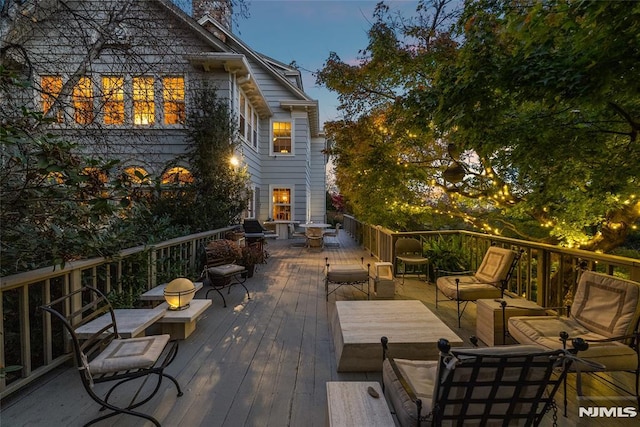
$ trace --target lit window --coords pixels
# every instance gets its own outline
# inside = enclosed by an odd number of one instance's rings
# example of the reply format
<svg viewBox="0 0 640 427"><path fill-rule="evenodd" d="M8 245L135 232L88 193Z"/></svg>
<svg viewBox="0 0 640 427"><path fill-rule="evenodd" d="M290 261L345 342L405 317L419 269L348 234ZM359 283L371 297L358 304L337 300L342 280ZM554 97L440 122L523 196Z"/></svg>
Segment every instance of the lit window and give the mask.
<svg viewBox="0 0 640 427"><path fill-rule="evenodd" d="M152 125L155 121L154 88L154 81L152 77L135 77L133 80L133 117L135 125Z"/></svg>
<svg viewBox="0 0 640 427"><path fill-rule="evenodd" d="M88 124L93 122L94 116L93 93L92 80L88 77L81 77L73 90L73 96L74 118L75 122L79 124Z"/></svg>
<svg viewBox="0 0 640 427"><path fill-rule="evenodd" d="M124 173L130 182L134 184L142 184L148 182L148 173L144 168L140 167L128 167L124 169Z"/></svg>
<svg viewBox="0 0 640 427"><path fill-rule="evenodd" d="M88 176L93 184L99 184L97 183L103 184L107 183L108 179L106 172L101 169L94 167L85 167L82 172L82 175Z"/></svg>
<svg viewBox="0 0 640 427"><path fill-rule="evenodd" d="M161 178L161 184L175 184L182 185L192 183L194 179L190 171L185 168L181 167L173 167L164 173Z"/></svg>
<svg viewBox="0 0 640 427"><path fill-rule="evenodd" d="M165 77L163 81L164 117L164 123L169 125L174 124L184 124L185 120L185 94L184 77Z"/></svg>
<svg viewBox="0 0 640 427"><path fill-rule="evenodd" d="M291 153L291 122L273 122L273 153L279 153L286 154Z"/></svg>
<svg viewBox="0 0 640 427"><path fill-rule="evenodd" d="M274 188L272 194L273 214L273 218L277 220L291 220L291 188Z"/></svg>
<svg viewBox="0 0 640 427"><path fill-rule="evenodd" d="M41 85L42 93L41 97L42 101L42 110L45 115L50 111L61 92L63 84L61 76L41 76ZM55 120L60 123L63 121L63 117L62 110L58 109L55 113Z"/></svg>
<svg viewBox="0 0 640 427"><path fill-rule="evenodd" d="M110 125L115 125L124 124L125 120L124 83L124 77L119 77L107 76L102 78L102 86L104 97L104 123Z"/></svg>

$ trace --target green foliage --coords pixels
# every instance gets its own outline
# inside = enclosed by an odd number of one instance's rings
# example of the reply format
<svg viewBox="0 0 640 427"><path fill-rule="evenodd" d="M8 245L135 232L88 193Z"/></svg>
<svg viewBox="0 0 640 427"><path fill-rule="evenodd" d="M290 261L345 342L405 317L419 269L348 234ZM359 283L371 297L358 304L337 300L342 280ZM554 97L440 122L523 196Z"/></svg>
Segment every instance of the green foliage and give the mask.
<svg viewBox="0 0 640 427"><path fill-rule="evenodd" d="M522 2L482 0L473 2L444 2L421 3L413 18L399 18L380 5L369 35L369 42L357 65L346 65L333 53L318 76L318 82L340 93L341 108L352 115L346 120L328 125L328 134L335 143L337 184L356 215L391 228L467 225L484 231L608 252L621 244L640 219L640 148L638 137L640 130L640 82L636 71L640 65L640 2Z"/></svg>
<svg viewBox="0 0 640 427"><path fill-rule="evenodd" d="M429 266L433 275L434 268L441 271L464 271L469 269L469 264L470 254L463 246L460 239L454 236L440 236L436 239L429 240L426 245L425 255L429 260Z"/></svg>
<svg viewBox="0 0 640 427"><path fill-rule="evenodd" d="M232 260L237 260L241 259L243 255L241 249L235 241L226 239L211 240L207 245L207 253L209 253L211 258L217 259Z"/></svg>

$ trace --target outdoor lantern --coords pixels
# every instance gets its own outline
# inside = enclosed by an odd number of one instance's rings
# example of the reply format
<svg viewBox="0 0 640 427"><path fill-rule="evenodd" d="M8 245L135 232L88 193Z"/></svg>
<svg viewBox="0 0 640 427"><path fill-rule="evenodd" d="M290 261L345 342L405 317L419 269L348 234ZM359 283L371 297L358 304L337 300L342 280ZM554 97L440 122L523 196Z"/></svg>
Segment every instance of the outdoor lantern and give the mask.
<svg viewBox="0 0 640 427"><path fill-rule="evenodd" d="M169 306L169 310L182 310L187 309L196 292L195 285L189 279L183 278L177 278L167 284L164 290L164 297Z"/></svg>

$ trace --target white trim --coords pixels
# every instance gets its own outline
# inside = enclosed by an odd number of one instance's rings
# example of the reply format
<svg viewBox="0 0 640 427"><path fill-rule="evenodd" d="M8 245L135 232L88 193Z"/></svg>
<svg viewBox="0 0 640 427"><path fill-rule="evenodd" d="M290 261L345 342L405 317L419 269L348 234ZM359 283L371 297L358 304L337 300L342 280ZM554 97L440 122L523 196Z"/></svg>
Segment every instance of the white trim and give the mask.
<svg viewBox="0 0 640 427"><path fill-rule="evenodd" d="M269 155L276 157L291 157L295 156L295 122L292 118L280 119L272 118L269 123ZM276 122L287 123L291 123L291 151L288 153L275 152L273 142L274 137L273 134L273 124Z"/></svg>
<svg viewBox="0 0 640 427"><path fill-rule="evenodd" d="M269 187L268 199L269 201L269 212L268 217L272 218L274 207L273 197L273 193L275 189L288 189L290 193L290 199L288 204L290 207L290 216L289 220L295 220L295 185L291 184L270 184ZM274 220L278 220L278 218L273 218Z"/></svg>

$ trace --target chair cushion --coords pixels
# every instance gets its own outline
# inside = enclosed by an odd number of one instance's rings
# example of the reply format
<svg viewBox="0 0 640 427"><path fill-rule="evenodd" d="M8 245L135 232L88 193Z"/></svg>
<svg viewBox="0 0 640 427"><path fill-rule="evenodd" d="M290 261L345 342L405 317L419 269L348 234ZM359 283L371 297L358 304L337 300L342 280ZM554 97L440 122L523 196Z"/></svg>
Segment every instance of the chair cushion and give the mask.
<svg viewBox="0 0 640 427"><path fill-rule="evenodd" d="M433 395L437 373L437 369L438 361L427 361L398 359L394 359L402 375L408 382L411 388L418 398L422 400L423 407L421 416L425 416L431 412L433 401ZM416 426L417 412L415 402L411 401L409 397L395 373L388 360L385 360L383 364L383 380L385 387L385 394L389 399L395 410L397 418L402 426Z"/></svg>
<svg viewBox="0 0 640 427"><path fill-rule="evenodd" d="M566 317L546 316L524 316L508 318L508 333L519 343L527 344L532 343L550 349L560 349L564 347L559 338L560 331L566 331L570 338L580 337L586 340L597 340L604 339L604 336L590 331L574 320ZM604 365L611 371L622 370L635 370L637 366L637 357L635 351L627 345L621 342L595 343L590 342L588 350L579 352L578 356ZM586 371L590 367L580 364L579 369Z"/></svg>
<svg viewBox="0 0 640 427"><path fill-rule="evenodd" d="M207 268L208 273L215 276L229 276L237 274L245 271L245 267L240 265L232 264L223 265L212 267Z"/></svg>
<svg viewBox="0 0 640 427"><path fill-rule="evenodd" d="M640 283L638 283L608 275L601 274L585 270L581 277L575 293L571 314L579 324L590 330L607 337L613 337L627 335L634 331L640 314Z"/></svg>
<svg viewBox="0 0 640 427"><path fill-rule="evenodd" d="M480 282L493 283L499 286L499 282L505 279L507 274L514 259L517 254L511 250L492 246L487 251L480 266L476 271L475 276Z"/></svg>
<svg viewBox="0 0 640 427"><path fill-rule="evenodd" d="M417 254L404 254L406 255L398 256L395 258L400 261L401 261L405 264L410 265L421 265L429 263L429 259Z"/></svg>
<svg viewBox="0 0 640 427"><path fill-rule="evenodd" d="M129 370L148 368L152 367L159 357L170 339L170 335L164 334L137 338L119 339L114 340L95 358L89 364L89 369L92 374L114 373Z"/></svg>
<svg viewBox="0 0 640 427"><path fill-rule="evenodd" d="M459 300L464 301L474 301L480 299L490 299L501 298L502 292L500 288L490 284L480 282L475 276L445 276L437 279L436 283L439 290L447 297L454 300L458 299L456 284L455 280L459 278Z"/></svg>
<svg viewBox="0 0 640 427"><path fill-rule="evenodd" d="M328 269L326 276L327 280L331 282L361 282L368 281L369 276L366 268L359 264L344 264L342 265L331 265Z"/></svg>

